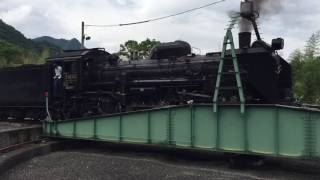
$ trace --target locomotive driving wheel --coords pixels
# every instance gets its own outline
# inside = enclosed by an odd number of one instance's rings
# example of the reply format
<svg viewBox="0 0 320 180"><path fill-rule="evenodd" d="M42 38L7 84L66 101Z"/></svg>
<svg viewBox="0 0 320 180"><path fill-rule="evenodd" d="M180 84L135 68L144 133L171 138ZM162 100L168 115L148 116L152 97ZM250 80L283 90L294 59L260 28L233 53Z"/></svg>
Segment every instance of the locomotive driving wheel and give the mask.
<svg viewBox="0 0 320 180"><path fill-rule="evenodd" d="M109 114L116 113L120 112L120 109L118 101L115 98L111 97L101 97L103 98L99 98L98 104L97 106L97 110L98 114Z"/></svg>

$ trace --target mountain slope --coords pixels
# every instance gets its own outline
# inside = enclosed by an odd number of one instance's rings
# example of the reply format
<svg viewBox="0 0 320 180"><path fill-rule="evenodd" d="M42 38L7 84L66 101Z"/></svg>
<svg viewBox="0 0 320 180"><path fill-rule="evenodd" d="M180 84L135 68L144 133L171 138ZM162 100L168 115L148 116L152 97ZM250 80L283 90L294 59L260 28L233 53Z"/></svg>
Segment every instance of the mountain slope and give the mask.
<svg viewBox="0 0 320 180"><path fill-rule="evenodd" d="M81 44L78 40L74 38L70 40L62 39L56 39L52 37L48 36L45 36L41 37L33 39L34 42L42 43L46 42L52 44L53 44L63 49L64 50L74 50L81 49Z"/></svg>
<svg viewBox="0 0 320 180"><path fill-rule="evenodd" d="M17 46L24 49L29 51L33 53L39 54L45 49L49 49L50 54L55 54L61 52L61 48L50 43L42 43L44 42L38 43L34 42L30 39L26 38L22 33L18 31L13 27L7 24L0 19L0 40L4 41Z"/></svg>
<svg viewBox="0 0 320 180"><path fill-rule="evenodd" d="M35 48L36 45L30 40L24 37L24 35L11 26L9 25L8 25L1 20L0 21L0 39L9 43L14 44L22 48L28 49L32 49Z"/></svg>
<svg viewBox="0 0 320 180"><path fill-rule="evenodd" d="M35 42L27 38L20 32L13 27L7 24L0 19L0 67L17 66L23 64L37 64L44 63L46 58L51 55L57 54L62 52L62 48L53 44L49 42Z"/></svg>

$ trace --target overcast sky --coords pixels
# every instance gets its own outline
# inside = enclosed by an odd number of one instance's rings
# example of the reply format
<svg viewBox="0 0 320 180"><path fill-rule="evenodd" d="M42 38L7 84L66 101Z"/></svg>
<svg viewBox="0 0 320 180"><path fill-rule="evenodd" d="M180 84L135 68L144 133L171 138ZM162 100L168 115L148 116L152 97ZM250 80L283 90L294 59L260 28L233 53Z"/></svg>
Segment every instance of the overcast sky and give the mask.
<svg viewBox="0 0 320 180"><path fill-rule="evenodd" d="M0 18L22 32L29 38L33 38L46 35L58 38L64 38L68 39L75 38L80 39L81 25L81 20L88 24L115 24L147 19L166 15L196 7L215 1L216 0L100 0L0 0ZM165 42L177 40L184 40L189 42L193 47L200 48L202 54L209 51L220 51L225 30L225 28L228 24L228 13L239 9L240 0L227 0L226 2L197 11L177 17L151 23L126 27L100 28L88 27L84 31L93 38L85 43L88 48L99 47L105 47L107 51L114 52L119 51L119 45L127 40L131 39L140 41L147 38L156 39ZM286 58L295 49L304 47L305 42L310 35L320 29L320 1L316 0L280 0L282 3L281 9L277 8L278 11L267 14L262 14L259 22L262 35L267 42L271 42L271 38L282 37L285 39L285 50L281 52ZM238 33L237 28L234 33Z"/></svg>

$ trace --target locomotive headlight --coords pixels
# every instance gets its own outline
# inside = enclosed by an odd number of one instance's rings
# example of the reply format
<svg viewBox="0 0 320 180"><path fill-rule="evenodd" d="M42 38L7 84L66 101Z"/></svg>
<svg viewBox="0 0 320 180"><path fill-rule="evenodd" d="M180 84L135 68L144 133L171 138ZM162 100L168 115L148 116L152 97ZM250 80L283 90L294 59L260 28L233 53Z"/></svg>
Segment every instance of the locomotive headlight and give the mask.
<svg viewBox="0 0 320 180"><path fill-rule="evenodd" d="M241 2L240 10L241 14L241 16L246 17L252 17L254 14L254 9L253 2L249 1L243 1L245 2Z"/></svg>
<svg viewBox="0 0 320 180"><path fill-rule="evenodd" d="M280 38L276 38L278 39L273 39L272 42L272 49L275 50L282 50L284 47L284 39Z"/></svg>

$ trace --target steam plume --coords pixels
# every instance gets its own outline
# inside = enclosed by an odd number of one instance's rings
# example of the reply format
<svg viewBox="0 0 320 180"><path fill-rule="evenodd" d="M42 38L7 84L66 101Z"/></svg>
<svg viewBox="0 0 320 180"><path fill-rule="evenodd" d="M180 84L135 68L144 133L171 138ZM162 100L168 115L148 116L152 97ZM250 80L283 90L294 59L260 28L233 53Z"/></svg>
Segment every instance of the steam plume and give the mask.
<svg viewBox="0 0 320 180"><path fill-rule="evenodd" d="M253 2L254 7L254 11L261 16L268 16L270 15L279 13L281 11L283 4L284 1L287 1L285 0L246 0ZM252 30L252 26L251 22L244 18L242 18L239 23L240 32L251 32Z"/></svg>
<svg viewBox="0 0 320 180"><path fill-rule="evenodd" d="M253 28L251 22L249 20L245 18L241 18L239 22L239 28L240 32L251 32Z"/></svg>
<svg viewBox="0 0 320 180"><path fill-rule="evenodd" d="M255 11L261 14L262 15L266 15L279 13L283 6L283 2L286 0L248 0L251 1L254 3L254 7Z"/></svg>

